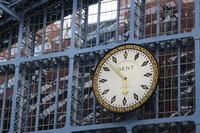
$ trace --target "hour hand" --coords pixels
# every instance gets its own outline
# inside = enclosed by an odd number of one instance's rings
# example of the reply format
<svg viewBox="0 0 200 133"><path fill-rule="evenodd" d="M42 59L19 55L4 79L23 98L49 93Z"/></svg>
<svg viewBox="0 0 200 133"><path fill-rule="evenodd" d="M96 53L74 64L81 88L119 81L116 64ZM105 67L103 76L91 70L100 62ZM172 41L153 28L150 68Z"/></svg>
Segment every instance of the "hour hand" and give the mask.
<svg viewBox="0 0 200 133"><path fill-rule="evenodd" d="M125 96L128 92L127 87L127 78L126 76L123 80L124 86L124 88L122 92Z"/></svg>

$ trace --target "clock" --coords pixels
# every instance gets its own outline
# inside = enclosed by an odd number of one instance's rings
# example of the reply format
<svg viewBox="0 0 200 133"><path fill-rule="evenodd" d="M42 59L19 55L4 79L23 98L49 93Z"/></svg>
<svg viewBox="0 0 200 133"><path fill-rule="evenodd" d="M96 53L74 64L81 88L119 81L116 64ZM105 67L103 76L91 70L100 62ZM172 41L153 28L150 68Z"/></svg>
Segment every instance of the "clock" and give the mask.
<svg viewBox="0 0 200 133"><path fill-rule="evenodd" d="M93 90L96 98L99 103L104 107L111 111L117 112L121 113L131 111L139 108L151 97L155 90L158 82L158 64L153 54L146 48L140 45L132 44L124 44L126 45L121 45L111 50L101 58L95 69L93 77Z"/></svg>

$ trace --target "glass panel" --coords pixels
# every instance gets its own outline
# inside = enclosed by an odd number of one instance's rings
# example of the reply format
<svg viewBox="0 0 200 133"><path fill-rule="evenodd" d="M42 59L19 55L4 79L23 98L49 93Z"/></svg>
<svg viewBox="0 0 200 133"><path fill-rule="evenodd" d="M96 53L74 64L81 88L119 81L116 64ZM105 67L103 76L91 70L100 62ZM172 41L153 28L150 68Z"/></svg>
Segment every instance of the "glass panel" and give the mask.
<svg viewBox="0 0 200 133"><path fill-rule="evenodd" d="M194 16L195 18L194 11L194 5L195 1L193 0L184 0L180 1L180 4L178 0L158 0L160 1L154 0L146 0L145 2L140 0L135 0L135 6L136 4L135 11L135 39L139 39L150 38L158 36L163 36L181 33L189 32L193 31L194 27ZM179 8L178 10L179 6L180 5L180 10Z"/></svg>
<svg viewBox="0 0 200 133"><path fill-rule="evenodd" d="M0 62L11 60L12 60L17 56L18 36L18 23L14 22L11 22L11 23L7 25L7 24L0 26L1 31L0 34Z"/></svg>
<svg viewBox="0 0 200 133"><path fill-rule="evenodd" d="M195 0L182 0L181 5L181 33L190 32L194 29L194 21L195 13L194 15L195 5Z"/></svg>
<svg viewBox="0 0 200 133"><path fill-rule="evenodd" d="M106 109L101 106L96 100L93 93L92 84L93 73L95 66L98 61L97 59L100 59L103 53L102 52L104 51L98 51L98 54L92 53L87 53L81 54L76 56L75 61L74 77L72 95L72 103L71 122L71 126L82 126L95 124L99 124L115 122L120 122L124 120L125 118L125 114L117 114L113 113ZM95 56L96 58L93 57Z"/></svg>
<svg viewBox="0 0 200 133"><path fill-rule="evenodd" d="M118 41L123 42L127 40L129 36L130 16L130 0L119 0L121 1L113 0L103 0L100 2L96 2L95 0L91 1L86 1L80 0L78 3L77 7L78 9L76 17L76 28L75 47L79 49L80 48L85 48L92 47L98 45L104 45L113 43L118 42ZM119 20L117 20L117 15L120 15Z"/></svg>
<svg viewBox="0 0 200 133"><path fill-rule="evenodd" d="M0 76L0 112L1 120L0 118L1 126L1 132L5 133L8 132L9 132L10 124L11 115L12 107L12 97L13 93L14 79L14 74L13 74L14 72L10 70L10 72L12 73L8 74L8 70L6 70L7 76L3 75Z"/></svg>
<svg viewBox="0 0 200 133"><path fill-rule="evenodd" d="M182 121L184 122L177 123L173 122L167 123L161 123L157 125L150 124L137 126L133 127L133 133L158 133L156 132L161 133L179 133L179 132L183 133L187 133L192 132L190 133L195 133L196 127L194 122L192 121Z"/></svg>
<svg viewBox="0 0 200 133"><path fill-rule="evenodd" d="M194 46L192 43L191 38L183 38L182 40L182 44L178 46L180 46L180 53L178 53L178 51L177 47L171 48L173 47L168 47L168 45L163 45L160 49L159 59L160 65L160 73L159 94L159 117L173 117L179 115L177 114L184 115L189 115L193 114L195 109L194 105L195 101L194 90L195 90L194 85L194 59L195 61L194 54ZM180 106L181 112L178 112L178 101L180 102ZM180 68L180 75L178 71L179 71L178 62L180 62L181 63ZM178 78L180 78L180 84L178 86ZM180 95L181 99L178 99L178 95ZM180 89L180 94L178 94L179 90L177 89ZM180 56L180 60L179 61L178 56ZM179 86L180 85L181 88L178 88Z"/></svg>
<svg viewBox="0 0 200 133"><path fill-rule="evenodd" d="M51 3L51 6L47 6L39 9L38 11L32 10L29 11L26 15L25 21L24 22L26 23L25 34L23 34L23 37L21 51L21 56L23 57L40 56L38 55L48 54L65 51L69 50L71 35L72 22L71 18L72 8L70 5L73 3L58 1L60 2Z"/></svg>
<svg viewBox="0 0 200 133"><path fill-rule="evenodd" d="M20 119L22 123L27 123L23 127L22 131L28 132L38 130L46 130L64 127L66 122L66 112L67 100L68 78L68 71L69 65L68 58L65 59L67 60L63 62L61 61L57 61L54 59L50 60L46 59L41 62L37 62L37 61L27 64L28 66L27 68L21 67L22 70L20 76L20 80L21 84L19 87L21 88L19 94L24 94L19 96L23 103L21 106L16 105L18 109L23 111L23 114Z"/></svg>

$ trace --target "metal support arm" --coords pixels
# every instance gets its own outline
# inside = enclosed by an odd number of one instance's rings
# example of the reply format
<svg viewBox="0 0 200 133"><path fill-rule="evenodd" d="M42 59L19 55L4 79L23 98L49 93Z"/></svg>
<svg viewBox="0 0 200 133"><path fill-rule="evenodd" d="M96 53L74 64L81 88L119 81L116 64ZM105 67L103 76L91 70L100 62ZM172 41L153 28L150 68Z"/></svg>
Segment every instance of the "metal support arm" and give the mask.
<svg viewBox="0 0 200 133"><path fill-rule="evenodd" d="M0 8L2 9L13 17L17 20L20 21L20 16L17 14L12 10L6 6L4 4L0 3Z"/></svg>

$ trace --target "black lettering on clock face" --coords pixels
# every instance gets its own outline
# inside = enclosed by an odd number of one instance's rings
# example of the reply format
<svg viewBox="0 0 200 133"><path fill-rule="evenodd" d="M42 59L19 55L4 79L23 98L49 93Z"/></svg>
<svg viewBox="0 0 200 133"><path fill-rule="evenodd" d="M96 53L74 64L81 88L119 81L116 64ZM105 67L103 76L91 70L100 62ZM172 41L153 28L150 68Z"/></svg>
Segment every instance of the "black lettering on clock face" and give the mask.
<svg viewBox="0 0 200 133"><path fill-rule="evenodd" d="M98 81L101 83L103 83L107 81L106 79L102 79Z"/></svg>
<svg viewBox="0 0 200 133"><path fill-rule="evenodd" d="M107 89L103 91L102 94L103 95L108 93L109 89Z"/></svg>
<svg viewBox="0 0 200 133"><path fill-rule="evenodd" d="M138 52L135 56L134 60L137 60L139 58L139 54Z"/></svg>
<svg viewBox="0 0 200 133"><path fill-rule="evenodd" d="M149 61L145 61L146 62L143 62L142 66L141 64L142 67L147 65Z"/></svg>
<svg viewBox="0 0 200 133"><path fill-rule="evenodd" d="M126 105L127 101L125 97L124 98L122 102L124 106Z"/></svg>
<svg viewBox="0 0 200 133"><path fill-rule="evenodd" d="M134 66L133 65L129 66L117 67L117 70L122 71L126 71L135 69L134 68Z"/></svg>
<svg viewBox="0 0 200 133"><path fill-rule="evenodd" d="M128 56L128 54L125 50L124 56L125 60Z"/></svg>
<svg viewBox="0 0 200 133"><path fill-rule="evenodd" d="M112 98L111 99L111 105L116 99L116 95Z"/></svg>
<svg viewBox="0 0 200 133"><path fill-rule="evenodd" d="M113 62L117 63L117 58L113 56L112 59Z"/></svg>

